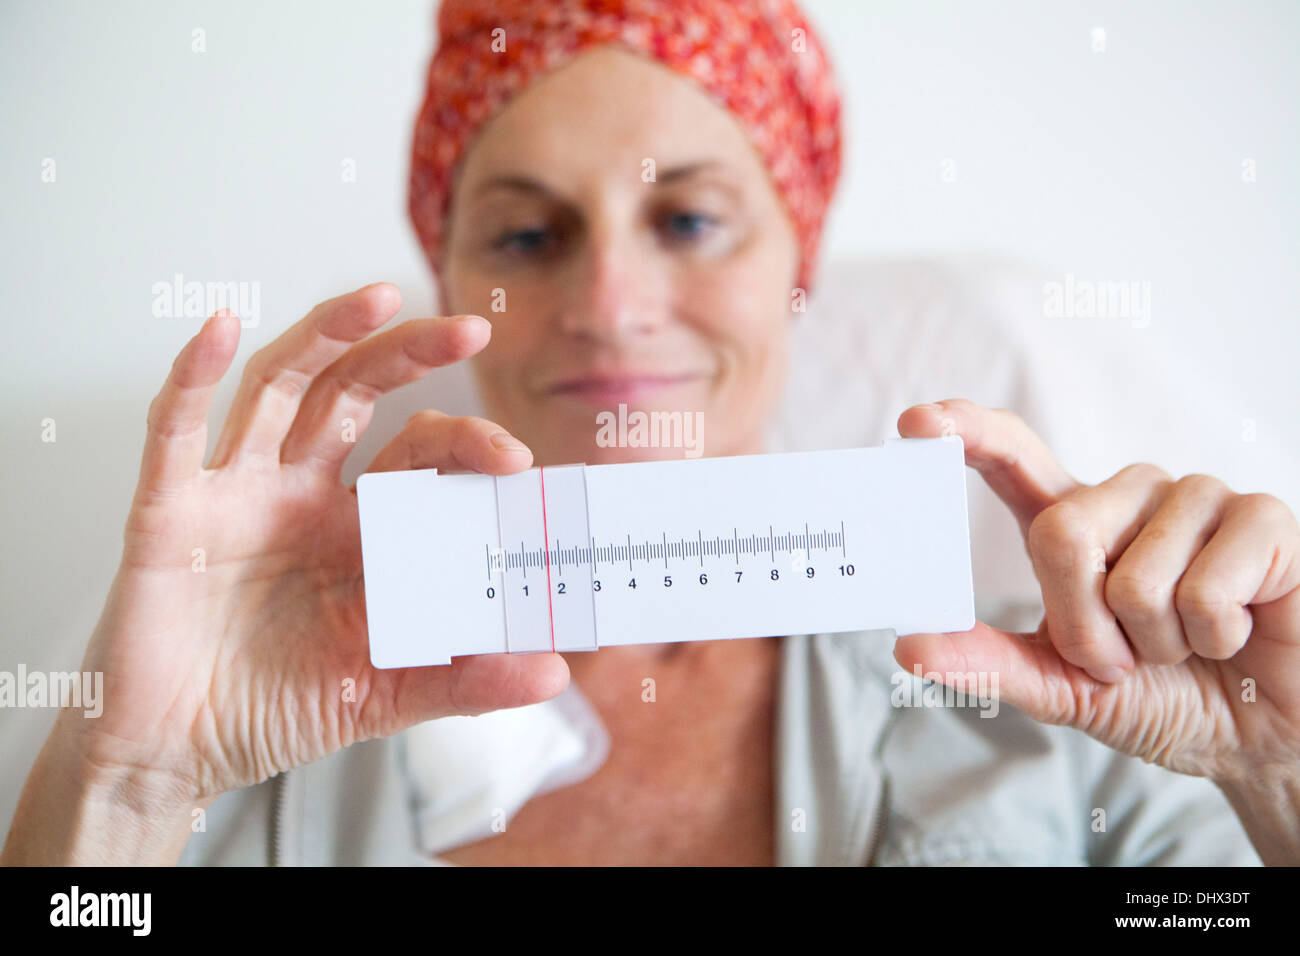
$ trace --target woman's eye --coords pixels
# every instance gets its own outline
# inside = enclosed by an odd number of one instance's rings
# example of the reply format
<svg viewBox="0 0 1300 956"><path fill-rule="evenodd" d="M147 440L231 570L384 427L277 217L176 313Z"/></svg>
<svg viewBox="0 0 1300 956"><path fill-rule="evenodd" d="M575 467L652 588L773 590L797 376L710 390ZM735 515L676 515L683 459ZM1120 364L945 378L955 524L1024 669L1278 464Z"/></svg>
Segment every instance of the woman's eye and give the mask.
<svg viewBox="0 0 1300 956"><path fill-rule="evenodd" d="M536 252L544 246L548 238L548 230L535 228L515 231L504 233L493 241L493 248L500 250L527 253Z"/></svg>
<svg viewBox="0 0 1300 956"><path fill-rule="evenodd" d="M681 212L671 214L663 220L663 227L670 239L679 241L696 239L706 235L711 228L717 225L717 220L710 216L691 212Z"/></svg>

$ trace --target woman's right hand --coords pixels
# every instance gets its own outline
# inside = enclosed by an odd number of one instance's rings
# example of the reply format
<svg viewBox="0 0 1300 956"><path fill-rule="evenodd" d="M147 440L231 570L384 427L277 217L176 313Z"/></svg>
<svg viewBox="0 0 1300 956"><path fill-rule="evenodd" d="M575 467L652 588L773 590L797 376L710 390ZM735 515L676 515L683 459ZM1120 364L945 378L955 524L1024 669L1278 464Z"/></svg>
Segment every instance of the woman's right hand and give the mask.
<svg viewBox="0 0 1300 956"><path fill-rule="evenodd" d="M567 685L568 670L559 654L459 658L450 666L377 671L369 662L356 491L339 482L344 460L367 425L378 396L480 351L490 338L490 324L476 316L412 320L370 337L401 305L397 288L381 282L325 302L250 359L211 461L204 468L209 404L235 353L241 327L235 315L218 312L182 350L151 409L139 483L126 525L123 558L82 667L104 675L102 716L91 719L72 709L62 711L21 799L5 854L8 863L61 855L31 851L61 843L52 835L14 839L23 827L57 827L50 790L67 796L78 774L86 792L98 780L97 800L119 798L131 804L133 832L150 812L189 816L189 809L362 740L386 736L432 718L526 705L553 697ZM372 472L422 467L509 475L531 466L530 451L489 421L420 412L371 464ZM105 860L103 846L86 853L63 847L66 855ZM179 835L158 845L184 846Z"/></svg>

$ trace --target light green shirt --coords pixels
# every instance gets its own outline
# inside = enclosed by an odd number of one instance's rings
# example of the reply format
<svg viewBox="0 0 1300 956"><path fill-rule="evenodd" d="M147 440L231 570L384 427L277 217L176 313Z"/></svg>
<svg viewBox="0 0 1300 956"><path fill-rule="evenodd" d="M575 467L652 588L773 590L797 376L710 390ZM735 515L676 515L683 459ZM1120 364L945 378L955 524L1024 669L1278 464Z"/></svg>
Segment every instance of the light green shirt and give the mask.
<svg viewBox="0 0 1300 956"><path fill-rule="evenodd" d="M1003 703L996 706L949 706L941 694L906 693L907 682L919 682L893 662L891 631L776 638L783 641L777 716L775 835L779 865L1258 865L1259 859L1223 796L1208 780L1179 775L1110 750L1077 731L1038 723ZM288 865L415 865L441 862L422 844L421 809L430 799L413 780L409 745L417 734L362 743L260 785L223 795L208 809L205 832L194 833L182 859L183 864L250 865L276 861ZM474 766L446 767L442 779L453 792ZM478 830L463 842L491 835L492 809L484 802Z"/></svg>

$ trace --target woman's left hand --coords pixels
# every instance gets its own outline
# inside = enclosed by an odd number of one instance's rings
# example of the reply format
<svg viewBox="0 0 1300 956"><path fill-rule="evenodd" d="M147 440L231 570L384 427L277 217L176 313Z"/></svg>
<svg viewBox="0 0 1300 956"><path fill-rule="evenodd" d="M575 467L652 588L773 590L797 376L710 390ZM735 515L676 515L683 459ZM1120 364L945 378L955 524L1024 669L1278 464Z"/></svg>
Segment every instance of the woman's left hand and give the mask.
<svg viewBox="0 0 1300 956"><path fill-rule="evenodd" d="M1131 465L1099 485L1082 485L1069 476L1037 435L1013 412L952 400L908 409L897 423L902 437L961 436L967 461L1017 517L1042 594L1045 616L1034 634L1014 634L980 623L964 634L914 634L899 639L894 656L908 671L997 673L1000 699L1042 722L1074 726L1110 747L1179 772L1209 777L1224 786L1267 777L1300 778L1300 525L1285 503L1267 494L1236 494L1218 479L1194 474L1175 480L1152 464Z"/></svg>

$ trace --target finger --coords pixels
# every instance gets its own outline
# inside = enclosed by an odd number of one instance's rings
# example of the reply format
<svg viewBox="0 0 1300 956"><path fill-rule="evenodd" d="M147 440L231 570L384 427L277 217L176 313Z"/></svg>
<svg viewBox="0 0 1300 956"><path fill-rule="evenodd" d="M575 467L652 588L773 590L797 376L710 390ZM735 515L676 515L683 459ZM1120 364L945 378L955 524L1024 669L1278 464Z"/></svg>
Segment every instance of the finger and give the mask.
<svg viewBox="0 0 1300 956"><path fill-rule="evenodd" d="M366 470L372 472L436 468L442 471L456 470L495 475L513 474L528 468L532 462L532 452L497 424L480 418L448 416L432 409L415 414L398 435L379 453Z"/></svg>
<svg viewBox="0 0 1300 956"><path fill-rule="evenodd" d="M987 688L989 696L1017 708L1035 720L1053 724L1075 724L1078 716L1076 703L1087 690L1097 690L1104 686L1061 658L1041 630L1037 635L1001 631L979 621L971 631L953 634L919 633L900 637L895 645L894 658L904 669L953 687L959 679L965 687Z"/></svg>
<svg viewBox="0 0 1300 956"><path fill-rule="evenodd" d="M977 470L1002 501L1007 504L1020 523L1022 532L1039 512L1080 486L1064 469L1043 442L1018 415L1005 409L988 409L963 399L951 399L939 403L912 406L899 417L898 428L901 437L939 437L955 434L963 441L966 464Z"/></svg>
<svg viewBox="0 0 1300 956"><path fill-rule="evenodd" d="M1098 681L1111 682L1122 679L1135 663L1130 645L1106 602L1104 592L1108 562L1118 557L1156 510L1171 484L1166 473L1151 465L1133 465L1098 485L1084 488L1040 512L1027 531L1026 544L1042 593L1048 631L1052 644L1065 660L1083 669Z"/></svg>
<svg viewBox="0 0 1300 956"><path fill-rule="evenodd" d="M506 708L517 708L555 697L567 687L569 678L568 665L558 653L545 654L487 654L483 656L458 658L448 667L421 667L420 672L426 686L421 689L416 681L396 698L399 712L413 723L454 714L476 715ZM440 676L432 671L443 671Z"/></svg>
<svg viewBox="0 0 1300 956"><path fill-rule="evenodd" d="M480 351L490 339L490 324L480 316L467 316L413 320L354 346L313 381L281 450L281 461L288 463L308 462L335 474L370 421L375 401L383 394L422 378L435 368L452 364Z"/></svg>
<svg viewBox="0 0 1300 956"><path fill-rule="evenodd" d="M567 664L559 653L473 656L455 659L450 666L439 666L382 670L371 669L371 694L375 699L392 702L391 722L388 726L365 728L366 736L387 736L427 720L456 715L476 716L490 711L525 706L553 698L564 690L570 680Z"/></svg>
<svg viewBox="0 0 1300 956"><path fill-rule="evenodd" d="M1106 576L1105 600L1142 660L1155 664L1178 664L1192 654L1174 600L1175 589L1192 562L1217 529L1224 505L1232 493L1222 482L1204 475L1187 475L1175 483L1162 503Z"/></svg>
<svg viewBox="0 0 1300 956"><path fill-rule="evenodd" d="M1175 603L1189 645L1198 656L1222 661L1234 655L1249 639L1253 622L1249 604L1266 604L1285 596L1300 586L1300 531L1289 508L1271 495L1252 494L1233 497L1225 506L1221 523L1207 545L1194 559L1176 588Z"/></svg>
<svg viewBox="0 0 1300 956"><path fill-rule="evenodd" d="M243 454L279 459L280 448L295 418L303 396L313 379L353 345L394 316L402 304L399 289L388 283L376 283L318 304L308 315L250 358L209 467L222 467Z"/></svg>
<svg viewBox="0 0 1300 956"><path fill-rule="evenodd" d="M219 382L231 365L240 338L240 322L234 314L224 309L211 316L179 354L164 385L149 409L147 435L142 460L139 489L150 494L168 495L198 474L202 468L207 444L207 416Z"/></svg>

